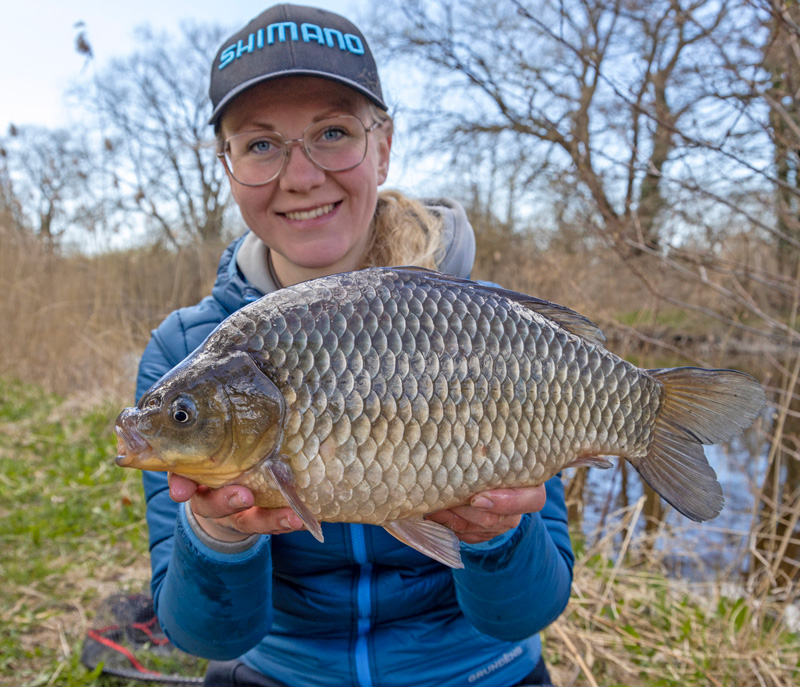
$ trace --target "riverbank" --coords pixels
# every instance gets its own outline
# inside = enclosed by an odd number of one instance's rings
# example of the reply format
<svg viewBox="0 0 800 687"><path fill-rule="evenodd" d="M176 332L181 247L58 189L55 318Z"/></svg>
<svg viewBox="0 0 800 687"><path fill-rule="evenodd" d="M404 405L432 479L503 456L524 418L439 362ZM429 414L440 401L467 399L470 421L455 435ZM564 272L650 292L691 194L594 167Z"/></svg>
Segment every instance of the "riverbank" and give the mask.
<svg viewBox="0 0 800 687"><path fill-rule="evenodd" d="M111 425L118 409L113 403L95 405L76 398L61 399L34 386L0 380L0 544L4 552L0 562L4 591L0 605L0 686L41 687L45 685L125 687L126 682L92 675L79 661L83 640L103 600L113 593L147 591L149 576L146 529L139 474L114 466L115 442ZM545 654L560 687L629 685L683 687L717 685L745 687L756 684L787 687L800 681L800 643L795 612L788 601L726 580L690 582L669 577L663 555L649 547L645 534L634 535L644 502L639 501L606 517L602 531L588 536L573 532L577 556L572 598L566 614L544 633Z"/></svg>
<svg viewBox="0 0 800 687"><path fill-rule="evenodd" d="M671 686L784 687L800 683L800 636L793 620L798 558L796 473L800 416L796 394L800 356L792 354L794 311L782 292L766 290L753 281L728 298L735 284L721 282L710 291L656 263L629 262L602 248L585 253L534 252L528 245L480 258L474 275L571 307L593 319L609 336L609 349L639 365L737 367L755 374L773 400L764 430L747 450L760 461L746 492L751 499L749 520L699 552L684 531L649 513L636 493L624 503L601 498L596 534L579 525L573 534L577 553L572 601L565 615L545 633L545 651L559 687ZM0 252L0 288L4 292L0 349L0 574L4 584L0 605L0 685L11 687L82 686L124 687L120 683L93 677L78 661L84 635L103 599L115 592L140 592L148 587L147 537L139 474L115 468L112 422L120 408L131 403L137 362L152 329L173 309L196 302L210 291L221 246L203 246L172 252L155 247L97 256L60 256L33 242L10 242ZM725 565L698 576L677 565L686 549L697 559L716 555ZM730 567L730 551L760 562L760 569L748 574L749 566ZM623 493L626 473L592 472L600 480L618 479ZM737 360L734 351L755 350L758 354ZM756 252L740 255L744 265ZM738 464L751 466L743 452Z"/></svg>

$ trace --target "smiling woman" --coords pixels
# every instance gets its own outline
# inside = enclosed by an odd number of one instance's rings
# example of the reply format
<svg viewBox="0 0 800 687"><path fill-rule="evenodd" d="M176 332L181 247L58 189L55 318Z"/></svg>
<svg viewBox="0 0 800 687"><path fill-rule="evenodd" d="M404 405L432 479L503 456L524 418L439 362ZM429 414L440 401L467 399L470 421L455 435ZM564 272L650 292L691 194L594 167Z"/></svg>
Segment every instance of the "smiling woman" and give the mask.
<svg viewBox="0 0 800 687"><path fill-rule="evenodd" d="M186 651L225 662L212 662L205 684L215 686L360 685L454 687L479 681L486 687L549 683L537 633L559 615L568 601L573 562L560 477L552 477L545 485L487 490L428 514L428 530L446 528L464 566L454 571L406 546L379 527L348 523L300 520L311 509L284 487L292 509L281 499L255 507L255 494L233 476L219 481L216 468L213 475L145 473L155 608L169 638ZM155 331L140 363L137 391L142 407L120 418L120 464L135 465L145 426L131 418L166 412L175 432L188 434L165 451L174 465L192 463L191 447L201 445L221 464L234 448L281 483L272 455L304 430L296 425L298 398L280 388L268 408L246 407L247 431L240 435L203 426L205 404L238 415L258 394L243 389L186 403L187 393L171 397L147 389L183 360L228 316L266 294L316 278L373 266L418 265L461 277L469 276L475 252L474 234L460 205L445 199L420 201L380 188L388 176L393 130L374 61L362 32L342 16L310 7L276 4L222 43L211 68L210 94L219 155L248 232L231 244L222 258L212 294L195 306L172 313ZM409 454L384 439L397 433L376 416L360 429L387 447L379 457L396 468ZM231 368L231 388L259 378L249 357ZM324 331L335 332L324 308L316 314L320 341L306 343L324 356ZM319 403L331 375L316 375L307 402ZM319 450L347 461L332 433L320 439ZM156 430L146 432L156 461L165 455L155 445L166 437ZM275 353L288 358L282 368L288 375L290 349L277 333ZM354 490L372 489L365 470Z"/></svg>
<svg viewBox="0 0 800 687"><path fill-rule="evenodd" d="M316 77L296 76L259 84L237 97L225 110L219 126L234 198L248 227L269 248L274 272L281 284L287 285L325 274L354 270L361 266L369 243L378 195L378 186L386 180L391 142L390 126L370 120L371 109L367 100L344 85ZM320 153L319 148L304 138L311 127L311 133L344 121L356 132L354 144L344 147L340 171L328 171L321 162L332 163L338 158ZM252 140L260 142L260 150L264 149L263 131L271 132L272 140L293 140L293 145L278 146L278 156L271 156L273 165L250 163L253 157ZM242 140L250 146L247 157L241 154ZM248 178L248 185L238 182L237 174ZM257 184L259 171L265 180ZM258 154L259 160L267 155L263 152Z"/></svg>

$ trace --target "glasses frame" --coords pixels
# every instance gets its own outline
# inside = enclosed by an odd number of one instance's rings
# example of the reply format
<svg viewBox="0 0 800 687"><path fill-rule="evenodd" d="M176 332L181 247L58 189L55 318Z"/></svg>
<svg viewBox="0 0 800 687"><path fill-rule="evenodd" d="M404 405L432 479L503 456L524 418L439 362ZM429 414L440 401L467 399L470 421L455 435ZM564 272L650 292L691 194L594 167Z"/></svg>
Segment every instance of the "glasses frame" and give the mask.
<svg viewBox="0 0 800 687"><path fill-rule="evenodd" d="M255 133L251 131L241 132L225 139L222 151L216 154L232 178L241 185L251 187L259 187L270 183L282 175L290 158L292 144L298 144L306 157L317 168L327 172L339 172L348 171L360 165L365 160L368 147L368 139L367 135L383 125L384 121L373 122L368 128L357 115L344 114L325 118L311 123L304 128L301 137L292 139L287 139L279 132L265 129L282 143L283 158L280 166L275 174L267 180L257 183L246 183L237 178L232 169L233 164L229 162L228 156L230 149L230 142L234 137ZM365 134L365 143L363 152L359 161L347 167L334 169L325 166L313 159L305 144L305 135L309 129L328 119L338 119L343 117L354 119L362 126Z"/></svg>

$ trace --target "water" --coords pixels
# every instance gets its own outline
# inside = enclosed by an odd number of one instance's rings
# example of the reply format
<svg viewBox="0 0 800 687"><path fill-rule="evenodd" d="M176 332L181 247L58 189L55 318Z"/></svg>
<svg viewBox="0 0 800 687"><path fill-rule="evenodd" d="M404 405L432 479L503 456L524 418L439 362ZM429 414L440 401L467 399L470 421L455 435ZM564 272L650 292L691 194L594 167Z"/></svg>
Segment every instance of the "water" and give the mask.
<svg viewBox="0 0 800 687"><path fill-rule="evenodd" d="M716 472L725 496L725 505L718 518L704 523L695 523L668 506L652 545L668 574L698 581L719 578L724 575L745 572L749 563L750 532L759 490L767 471L769 448L768 433L771 410L766 410L761 420L729 444L703 447L709 462ZM626 495L621 494L622 484L621 471L616 458L615 467L609 470L589 469L584 489L584 513L583 530L589 546L598 538L598 528L622 517L621 508L635 505L643 493L643 483L633 467L628 465ZM645 519L640 515L635 532L641 535L645 530ZM565 482L571 479L574 473L573 469L564 472ZM623 540L620 533L617 545Z"/></svg>

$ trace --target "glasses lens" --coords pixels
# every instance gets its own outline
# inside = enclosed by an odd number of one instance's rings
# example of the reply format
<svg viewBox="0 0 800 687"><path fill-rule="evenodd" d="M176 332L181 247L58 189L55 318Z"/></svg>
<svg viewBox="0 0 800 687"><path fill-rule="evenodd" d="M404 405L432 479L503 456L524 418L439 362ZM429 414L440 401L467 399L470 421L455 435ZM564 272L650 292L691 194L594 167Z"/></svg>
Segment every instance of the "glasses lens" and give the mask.
<svg viewBox="0 0 800 687"><path fill-rule="evenodd" d="M280 172L284 157L285 142L277 133L266 131L253 131L234 135L228 139L225 154L227 164L231 173L238 182L248 185L258 185L266 183L276 177Z"/></svg>
<svg viewBox="0 0 800 687"><path fill-rule="evenodd" d="M342 171L350 169L360 164L365 157L367 146L367 136L365 128L361 120L354 116L342 115L321 120L311 125L305 130L303 138L304 146L310 158L323 169L330 171Z"/></svg>
<svg viewBox="0 0 800 687"><path fill-rule="evenodd" d="M302 143L305 153L314 164L326 171L345 171L358 166L365 158L367 147L367 131L359 118L348 114L320 120L307 127L303 132ZM241 133L230 137L227 141L224 155L229 171L238 182L245 185L257 186L270 182L280 174L286 158L287 147L296 140L288 141L276 132L261 130Z"/></svg>

